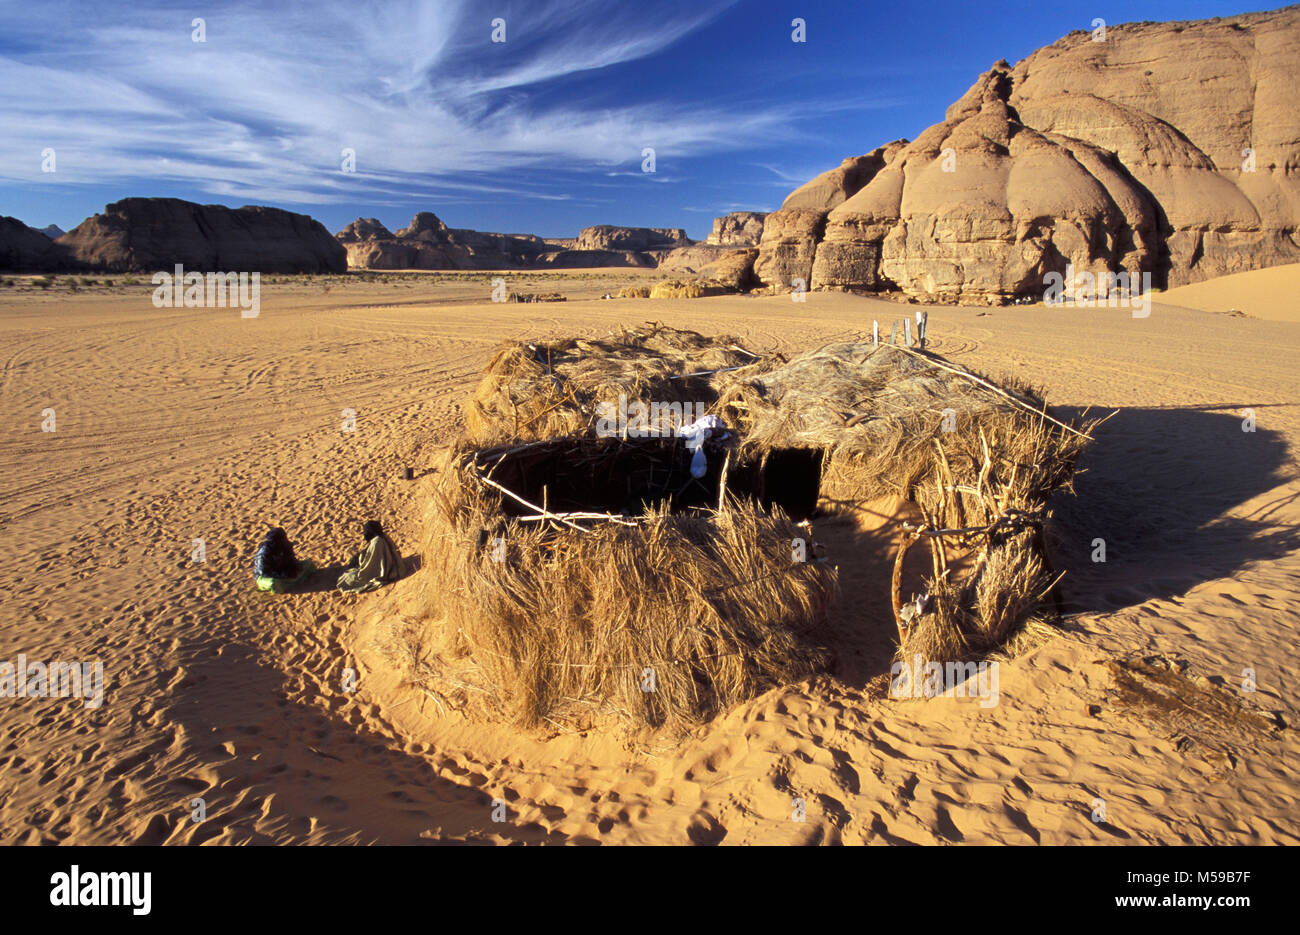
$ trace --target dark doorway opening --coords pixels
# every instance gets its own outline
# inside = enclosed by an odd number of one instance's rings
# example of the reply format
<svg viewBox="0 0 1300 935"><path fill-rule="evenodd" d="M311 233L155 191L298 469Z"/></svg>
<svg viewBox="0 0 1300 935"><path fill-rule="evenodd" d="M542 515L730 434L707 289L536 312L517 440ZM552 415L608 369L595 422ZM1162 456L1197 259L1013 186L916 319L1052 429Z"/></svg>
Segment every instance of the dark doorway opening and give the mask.
<svg viewBox="0 0 1300 935"><path fill-rule="evenodd" d="M491 449L475 456L480 474L518 495L523 500L556 513L607 513L636 516L666 505L670 512L718 508L725 464L727 494L740 500L757 501L765 511L777 505L795 521L807 519L816 510L824 455L817 449L776 449L761 457L741 461L724 442L709 440L704 443L705 474L697 479L690 471L695 454L681 437L638 439L557 439L525 446ZM529 516L537 511L517 500L505 496L502 510L507 517Z"/></svg>

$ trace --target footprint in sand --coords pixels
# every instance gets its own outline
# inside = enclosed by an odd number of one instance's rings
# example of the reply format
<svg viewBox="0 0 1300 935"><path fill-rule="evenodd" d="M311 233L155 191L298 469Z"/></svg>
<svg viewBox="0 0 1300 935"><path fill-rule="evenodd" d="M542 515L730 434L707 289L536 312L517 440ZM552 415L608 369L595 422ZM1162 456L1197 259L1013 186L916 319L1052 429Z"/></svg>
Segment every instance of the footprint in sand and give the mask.
<svg viewBox="0 0 1300 935"><path fill-rule="evenodd" d="M687 836L691 843L699 845L715 845L719 843L726 837L727 831L713 816L706 811L701 810L696 812L687 828Z"/></svg>

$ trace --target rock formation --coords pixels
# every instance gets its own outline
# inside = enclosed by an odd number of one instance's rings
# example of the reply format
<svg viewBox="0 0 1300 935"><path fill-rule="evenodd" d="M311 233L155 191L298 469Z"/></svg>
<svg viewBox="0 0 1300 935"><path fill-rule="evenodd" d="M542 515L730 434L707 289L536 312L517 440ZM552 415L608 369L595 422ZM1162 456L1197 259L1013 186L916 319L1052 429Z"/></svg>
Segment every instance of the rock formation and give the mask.
<svg viewBox="0 0 1300 935"><path fill-rule="evenodd" d="M56 225L55 224L51 224L41 229L39 231L52 240L62 236L66 232Z"/></svg>
<svg viewBox="0 0 1300 935"><path fill-rule="evenodd" d="M509 235L448 228L432 211L417 213L409 225L394 234L374 218L359 218L336 235L347 251L349 267L355 268L394 270L409 269L499 269L534 264L542 254L553 248L540 238L530 235Z"/></svg>
<svg viewBox="0 0 1300 935"><path fill-rule="evenodd" d="M391 240L394 236L381 222L373 218L358 218L334 236L344 245L369 240Z"/></svg>
<svg viewBox="0 0 1300 935"><path fill-rule="evenodd" d="M696 245L667 251L659 259L658 268L667 273L718 281L740 291L747 291L758 286L758 282L753 273L754 262L758 254L757 247L741 248L704 245Z"/></svg>
<svg viewBox="0 0 1300 935"><path fill-rule="evenodd" d="M445 241L449 230L443 221L431 212L418 212L407 227L399 230L395 236L400 239L410 239L431 242Z"/></svg>
<svg viewBox="0 0 1300 935"><path fill-rule="evenodd" d="M603 226L584 229L578 238L544 238L523 234L501 234L449 228L432 212L420 212L409 225L393 235L377 219L357 219L335 236L347 251L349 267L372 269L497 269L538 268L655 267L659 256L679 245L692 243L681 229L656 229Z"/></svg>
<svg viewBox="0 0 1300 935"><path fill-rule="evenodd" d="M889 289L937 301L997 302L1021 295L1041 295L1048 272L1150 272L1156 286L1173 286L1247 269L1300 261L1300 177L1300 110L1294 103L1300 59L1300 8L1189 23L1137 24L1108 27L1103 42L1075 32L1014 66L999 62L916 141L889 152L856 189L847 163L796 191L766 223L756 271L765 285L783 289L806 271L810 288ZM818 199L833 201L819 214Z"/></svg>
<svg viewBox="0 0 1300 935"><path fill-rule="evenodd" d="M559 268L645 267L653 267L657 265L654 255L645 252L608 250L574 249L544 254L538 258L538 263Z"/></svg>
<svg viewBox="0 0 1300 935"><path fill-rule="evenodd" d="M790 288L794 280L802 280L806 288L810 278L814 252L823 235L827 214L867 184L904 145L906 141L897 141L862 156L845 159L839 167L819 175L790 194L779 209L765 218L759 254L755 264L755 273L762 282L775 288Z"/></svg>
<svg viewBox="0 0 1300 935"><path fill-rule="evenodd" d="M742 247L756 247L761 240L766 213L760 212L741 211L732 213L714 219L713 230L704 243L708 245Z"/></svg>
<svg viewBox="0 0 1300 935"><path fill-rule="evenodd" d="M218 205L200 205L172 198L129 198L106 206L104 213L95 215L59 239L56 245L66 251L68 262L78 267L114 271L146 271L171 270L177 263L192 271L291 273L346 272L347 256L345 249L320 223L307 216L265 206L249 206L233 209Z"/></svg>
<svg viewBox="0 0 1300 935"><path fill-rule="evenodd" d="M1041 293L1045 274L1073 264L1077 270L1152 269L1158 211L1149 196L1108 152L1067 137L1041 133L1022 124L1004 100L1009 83L1008 68L999 64L949 110L947 121L930 128L900 152L862 189L828 214L824 236L812 265L810 288L878 288L889 285L942 301L983 301L991 297Z"/></svg>
<svg viewBox="0 0 1300 935"><path fill-rule="evenodd" d="M12 217L0 216L0 270L33 272L57 268L59 252L54 243L43 232L29 227L21 221Z"/></svg>
<svg viewBox="0 0 1300 935"><path fill-rule="evenodd" d="M1043 131L1082 140L1112 152L1159 204L1165 229L1161 264L1167 264L1170 287L1230 273L1299 260L1300 169L1300 6L1277 11L1186 23L1139 23L1107 30L1105 42L1092 42L1088 33L1075 33L1030 56L1013 70L1010 102L1024 122Z"/></svg>
<svg viewBox="0 0 1300 935"><path fill-rule="evenodd" d="M601 225L583 229L578 236L577 249L584 250L645 251L660 248L669 248L691 245L691 241L682 229L632 228L607 225Z"/></svg>

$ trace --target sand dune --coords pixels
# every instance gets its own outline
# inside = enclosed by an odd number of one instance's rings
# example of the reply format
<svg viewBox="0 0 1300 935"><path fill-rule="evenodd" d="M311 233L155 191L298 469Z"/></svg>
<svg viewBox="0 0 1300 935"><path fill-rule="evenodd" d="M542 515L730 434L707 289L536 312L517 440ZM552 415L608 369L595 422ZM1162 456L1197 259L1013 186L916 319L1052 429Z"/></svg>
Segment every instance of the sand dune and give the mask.
<svg viewBox="0 0 1300 935"><path fill-rule="evenodd" d="M72 296L19 291L0 296L2 433L0 629L0 658L103 660L107 701L96 711L73 699L8 699L0 732L0 826L5 842L154 843L491 841L573 843L1299 843L1295 730L1256 730L1192 711L1161 712L1125 702L1125 672L1164 672L1159 662L1129 671L1114 663L1154 659L1186 664L1187 685L1296 722L1292 684L1300 673L1300 477L1293 452L1300 439L1300 323L1251 290L1296 272L1291 266L1169 292L1146 320L1112 309L930 309L932 347L965 365L1037 381L1057 406L1118 409L1085 459L1076 500L1061 503L1055 540L1069 619L1060 634L1002 663L997 706L974 699L890 700L878 689L892 646L869 554L844 554L846 593L830 620L844 661L836 675L772 691L682 739L592 734L543 737L443 716L397 685L377 648L408 607L415 579L357 600L323 588L275 598L252 590L251 554L266 525L284 524L302 554L335 569L357 543L360 521L378 515L401 547L416 542L430 449L456 431L460 404L497 341L518 335L601 331L650 318L786 352L865 330L912 311L894 303L843 295L597 301L628 273L536 279L571 296L562 305L492 305L485 276L410 278L402 282L266 285L259 319L224 310L153 309L145 286ZM1249 319L1192 310L1214 288L1227 288ZM1243 669L1255 669L1259 691L1240 696ZM1107 563L1089 561L1095 537L1107 540ZM343 409L357 411L356 433L342 432ZM44 408L56 410L57 431L41 432ZM206 820L191 821L195 798L204 799ZM202 537L207 561L190 560ZM1241 431L1249 407L1257 431ZM1107 820L1091 820L1100 798Z"/></svg>
<svg viewBox="0 0 1300 935"><path fill-rule="evenodd" d="M1300 322L1300 263L1239 273L1172 289L1161 295L1161 301L1167 304L1215 313L1228 314L1239 312L1250 317L1277 321Z"/></svg>

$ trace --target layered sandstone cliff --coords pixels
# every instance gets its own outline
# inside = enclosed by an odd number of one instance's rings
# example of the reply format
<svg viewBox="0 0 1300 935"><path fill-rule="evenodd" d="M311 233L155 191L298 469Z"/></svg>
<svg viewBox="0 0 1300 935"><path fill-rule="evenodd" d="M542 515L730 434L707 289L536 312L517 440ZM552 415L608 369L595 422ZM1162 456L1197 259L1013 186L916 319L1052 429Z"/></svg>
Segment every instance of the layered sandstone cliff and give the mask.
<svg viewBox="0 0 1300 935"><path fill-rule="evenodd" d="M577 243L578 250L622 251L636 251L641 252L656 249L686 246L692 243L682 228L669 229L622 227L610 225L600 225L586 228L580 232Z"/></svg>
<svg viewBox="0 0 1300 935"><path fill-rule="evenodd" d="M714 219L713 229L704 242L708 245L738 247L756 247L761 240L766 213L760 212L741 211L729 213Z"/></svg>
<svg viewBox="0 0 1300 935"><path fill-rule="evenodd" d="M767 220L756 270L764 285L787 289L794 277L807 276L810 289L888 289L938 301L985 302L1041 293L1049 272L1149 272L1157 286L1173 286L1241 270L1299 261L1300 177L1300 109L1294 105L1300 72L1300 7L1280 11L1189 23L1139 24L1109 27L1102 42L1089 33L1073 33L1012 67L999 62L915 142L891 149L864 169L854 159L798 190Z"/></svg>
<svg viewBox="0 0 1300 935"><path fill-rule="evenodd" d="M754 273L762 283L775 287L789 288L798 280L807 288L817 244L823 239L827 214L860 190L890 161L907 141L898 141L861 156L845 159L840 166L816 177L787 196L780 209L766 216Z"/></svg>

